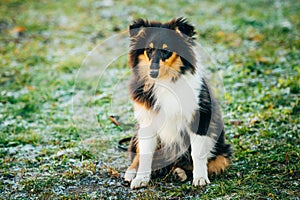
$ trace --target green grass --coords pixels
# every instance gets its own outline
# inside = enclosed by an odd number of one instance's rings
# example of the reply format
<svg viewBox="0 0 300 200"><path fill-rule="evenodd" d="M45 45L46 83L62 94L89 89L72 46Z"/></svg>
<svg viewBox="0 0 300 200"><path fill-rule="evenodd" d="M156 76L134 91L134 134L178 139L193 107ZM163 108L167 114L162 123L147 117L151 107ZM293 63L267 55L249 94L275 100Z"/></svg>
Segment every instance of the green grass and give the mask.
<svg viewBox="0 0 300 200"><path fill-rule="evenodd" d="M181 198L208 199L300 199L300 108L299 104L300 94L300 4L297 0L281 1L240 1L236 0L216 1L175 1L146 2L142 1L103 1L32 1L9 0L0 2L0 47L0 199L105 199L109 197L117 199ZM125 87L129 78L126 53L128 49L124 48L117 55L105 45L112 45L106 39L115 34L125 31L133 19L139 17L163 21L184 15L196 26L197 40L207 51L216 62L218 68L222 75L225 93L221 97L228 142L234 147L234 155L231 166L223 175L213 178L211 184L204 190L192 187L189 182L183 184L173 181L171 177L151 181L149 188L133 191L123 186L120 177L129 163L125 154L115 150L117 140L132 134L133 128L124 126L120 129L114 126L107 118L111 115L119 115L124 123L134 123L131 105ZM107 60L118 57L105 72L105 76L100 79L98 71ZM104 50L99 57L88 54L97 44Z"/></svg>

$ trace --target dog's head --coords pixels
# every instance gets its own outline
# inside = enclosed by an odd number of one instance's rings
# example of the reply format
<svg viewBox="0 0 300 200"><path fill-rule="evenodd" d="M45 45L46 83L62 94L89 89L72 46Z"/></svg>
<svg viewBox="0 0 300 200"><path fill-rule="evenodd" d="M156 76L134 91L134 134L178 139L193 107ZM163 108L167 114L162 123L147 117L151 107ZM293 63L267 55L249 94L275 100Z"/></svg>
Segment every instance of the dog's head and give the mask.
<svg viewBox="0 0 300 200"><path fill-rule="evenodd" d="M148 21L141 19L136 20L129 28L131 41L131 47L129 55L129 62L135 73L143 78L158 79L165 79L176 80L180 75L189 71L194 74L195 68L195 57L192 48L194 44L193 37L195 33L193 26L186 22L186 20L182 18L178 18L165 23L163 23L152 21Z"/></svg>

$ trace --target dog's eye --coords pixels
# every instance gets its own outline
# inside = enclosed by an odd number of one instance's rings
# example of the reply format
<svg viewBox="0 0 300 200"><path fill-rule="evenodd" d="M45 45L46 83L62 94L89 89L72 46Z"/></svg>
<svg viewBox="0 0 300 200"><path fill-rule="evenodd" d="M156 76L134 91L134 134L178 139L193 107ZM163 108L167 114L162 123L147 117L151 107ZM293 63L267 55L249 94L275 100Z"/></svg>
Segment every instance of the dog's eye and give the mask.
<svg viewBox="0 0 300 200"><path fill-rule="evenodd" d="M168 50L164 49L162 49L161 52L161 57L163 61L169 58L172 54L172 52Z"/></svg>
<svg viewBox="0 0 300 200"><path fill-rule="evenodd" d="M151 48L146 48L145 50L149 59L152 57L153 49Z"/></svg>

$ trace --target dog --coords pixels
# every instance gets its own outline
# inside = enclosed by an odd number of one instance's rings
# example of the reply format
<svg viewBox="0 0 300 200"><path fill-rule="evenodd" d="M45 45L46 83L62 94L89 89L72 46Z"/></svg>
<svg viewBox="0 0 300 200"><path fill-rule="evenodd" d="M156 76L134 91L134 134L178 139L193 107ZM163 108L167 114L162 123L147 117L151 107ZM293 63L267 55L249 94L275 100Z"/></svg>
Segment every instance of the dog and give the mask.
<svg viewBox="0 0 300 200"><path fill-rule="evenodd" d="M132 73L132 78L129 85L129 90L134 106L134 116L138 123L138 130L132 138L128 149L131 154L132 163L125 172L124 180L130 183L131 190L147 186L152 175L164 169L171 170L184 182L187 178L187 172L192 172L193 179L192 186L204 186L210 183L209 175L218 174L225 170L230 164L232 152L230 145L225 143L223 123L217 100L213 95L204 76L204 72L196 58L195 47L195 28L184 18L180 17L164 23L139 19L135 20L129 27L130 40L129 63Z"/></svg>

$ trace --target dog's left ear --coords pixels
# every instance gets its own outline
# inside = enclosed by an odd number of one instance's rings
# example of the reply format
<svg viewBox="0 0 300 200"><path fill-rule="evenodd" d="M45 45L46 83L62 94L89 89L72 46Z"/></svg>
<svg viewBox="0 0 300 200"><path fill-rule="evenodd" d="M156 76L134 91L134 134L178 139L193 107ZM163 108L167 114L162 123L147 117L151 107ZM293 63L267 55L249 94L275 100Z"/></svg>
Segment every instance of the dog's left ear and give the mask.
<svg viewBox="0 0 300 200"><path fill-rule="evenodd" d="M186 20L185 18L181 17L176 19L175 19L170 22L169 24L170 28L175 30L176 31L187 36L192 37L195 35L194 26L190 25Z"/></svg>
<svg viewBox="0 0 300 200"><path fill-rule="evenodd" d="M148 26L149 22L148 24L148 21L142 19L138 19L134 21L129 27L129 29L130 37L134 37L139 34L142 30L142 28Z"/></svg>

